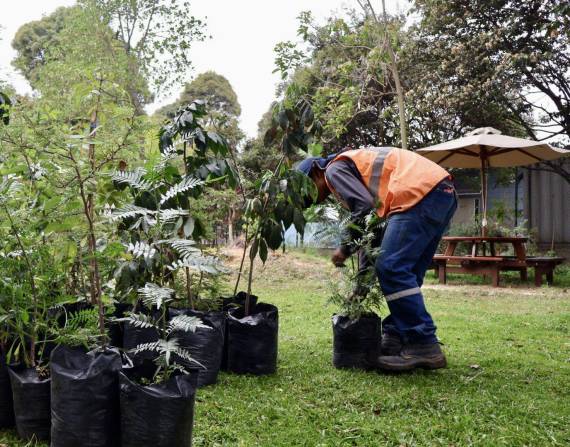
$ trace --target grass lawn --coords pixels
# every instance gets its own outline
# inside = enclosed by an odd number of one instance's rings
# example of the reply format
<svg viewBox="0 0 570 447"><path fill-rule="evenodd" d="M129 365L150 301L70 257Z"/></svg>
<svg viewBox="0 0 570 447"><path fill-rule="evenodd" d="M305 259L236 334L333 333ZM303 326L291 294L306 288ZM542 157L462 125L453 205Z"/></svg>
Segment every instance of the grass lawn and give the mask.
<svg viewBox="0 0 570 447"><path fill-rule="evenodd" d="M197 400L194 446L241 446L245 447L312 446L570 446L570 294L567 275L562 276L559 287L528 288L520 286L513 277L508 277L503 288L494 289L469 279L449 280L452 285L438 286L432 276L424 288L428 307L436 321L449 361L449 369L432 372L420 371L405 375L385 375L372 372L336 370L331 365L332 335L330 318L335 309L326 305L327 283L335 273L325 259L313 253L274 254L257 278L253 291L264 301L276 304L280 311L279 369L276 375L268 377L251 377L221 374L219 384L199 391ZM17 442L10 433L0 432L0 445L23 447L25 443Z"/></svg>

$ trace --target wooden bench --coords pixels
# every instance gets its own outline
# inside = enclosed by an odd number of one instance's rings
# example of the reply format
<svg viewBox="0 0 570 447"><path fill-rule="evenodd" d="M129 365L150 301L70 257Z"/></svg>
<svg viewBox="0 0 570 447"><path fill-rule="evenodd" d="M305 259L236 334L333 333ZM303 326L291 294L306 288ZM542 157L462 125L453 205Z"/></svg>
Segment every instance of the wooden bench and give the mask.
<svg viewBox="0 0 570 447"><path fill-rule="evenodd" d="M539 288L542 284L542 279L543 275L546 275L547 284L552 285L554 277L554 270L556 266L562 264L566 258L558 257L527 257L526 262L529 267L533 267L535 270L535 285Z"/></svg>
<svg viewBox="0 0 570 447"><path fill-rule="evenodd" d="M464 256L442 255L435 255L433 261L440 284L446 284L448 272L463 273L477 274L491 277L493 286L499 287L501 265L505 258L498 256ZM515 261L516 264L521 261Z"/></svg>
<svg viewBox="0 0 570 447"><path fill-rule="evenodd" d="M433 266L441 284L445 284L447 280L447 272L478 274L491 277L493 286L498 287L500 280L500 271L519 271L523 281L527 281L527 268L531 267L535 269L535 285L539 288L542 284L542 279L545 274L548 285L553 284L554 274L554 268L564 262L565 258L559 257L528 257L523 261L514 256L453 256L440 254L433 257Z"/></svg>

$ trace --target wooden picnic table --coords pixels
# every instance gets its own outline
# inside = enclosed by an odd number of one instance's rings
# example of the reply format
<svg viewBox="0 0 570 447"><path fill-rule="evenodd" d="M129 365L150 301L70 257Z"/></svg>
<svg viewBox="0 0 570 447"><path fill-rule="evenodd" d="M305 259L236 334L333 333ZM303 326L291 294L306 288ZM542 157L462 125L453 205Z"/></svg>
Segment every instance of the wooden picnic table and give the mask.
<svg viewBox="0 0 570 447"><path fill-rule="evenodd" d="M445 252L434 256L434 266L438 275L440 283L445 284L447 279L447 273L451 272L477 274L491 277L493 286L499 286L501 271L519 271L521 279L525 282L528 278L527 271L529 267L535 268L535 285L539 288L542 284L542 279L544 275L550 285L553 281L555 267L565 260L561 257L528 257L526 251L527 237L513 237L453 236L442 238L447 244ZM497 246L502 244L513 245L514 256L497 253ZM458 255L456 251L459 244L468 244L468 255Z"/></svg>
<svg viewBox="0 0 570 447"><path fill-rule="evenodd" d="M443 240L448 243L445 253L446 256L453 256L459 243L465 243L470 245L470 250L471 256L478 257L480 248L482 252L482 256L486 256L487 245L489 245L489 250L490 256L496 257L496 245L501 244L509 244L513 246L516 257L519 261L526 261L526 248L525 244L529 241L527 237L486 237L478 236L474 237L468 236L452 236L450 237L444 237Z"/></svg>
<svg viewBox="0 0 570 447"><path fill-rule="evenodd" d="M475 236L453 236L442 238L447 244L445 254L434 256L434 263L440 283L445 283L447 272L451 272L477 274L491 277L493 286L498 286L500 281L500 271L520 271L521 280L527 281L527 266L526 243L529 239L525 237L497 237ZM512 245L515 256L504 256L497 252L497 246L501 244ZM456 251L459 244L468 244L468 255L457 255Z"/></svg>

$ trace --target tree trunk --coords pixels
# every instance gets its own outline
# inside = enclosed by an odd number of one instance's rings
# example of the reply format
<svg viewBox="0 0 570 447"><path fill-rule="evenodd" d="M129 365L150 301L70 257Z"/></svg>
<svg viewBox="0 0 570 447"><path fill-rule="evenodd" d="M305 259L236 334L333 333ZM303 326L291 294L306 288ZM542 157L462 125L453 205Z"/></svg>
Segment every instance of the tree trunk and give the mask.
<svg viewBox="0 0 570 447"><path fill-rule="evenodd" d="M233 221L235 213L233 207L231 207L229 211L228 220L228 236L227 243L228 241L228 246L233 246L234 244L234 236L233 231L234 233L233 226Z"/></svg>
<svg viewBox="0 0 570 447"><path fill-rule="evenodd" d="M400 130L401 145L403 149L408 149L408 135L405 108L405 103L404 90L401 82L397 65L396 56L391 45L388 30L388 22L385 4L385 0L382 0L383 18L383 24L380 20L375 12L370 0L366 0L370 13L381 31L380 34L383 35L383 42L379 40L378 47L386 46L390 61L390 70L393 76L396 89L397 99L399 112ZM367 15L368 17L368 12L364 4L359 2Z"/></svg>

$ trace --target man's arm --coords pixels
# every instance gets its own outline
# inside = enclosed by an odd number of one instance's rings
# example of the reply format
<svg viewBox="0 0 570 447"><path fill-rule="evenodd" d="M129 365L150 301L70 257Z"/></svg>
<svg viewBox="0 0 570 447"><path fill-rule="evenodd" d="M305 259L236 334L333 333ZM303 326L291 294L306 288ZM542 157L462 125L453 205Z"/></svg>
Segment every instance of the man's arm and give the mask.
<svg viewBox="0 0 570 447"><path fill-rule="evenodd" d="M351 221L343 231L341 241L341 245L339 249L345 259L354 253L358 249L355 246L354 241L362 236L365 224L364 219L374 207L374 199L362 181L359 172L351 161L347 160L339 160L332 163L327 169L325 174L328 182L332 187L337 197L351 213Z"/></svg>

